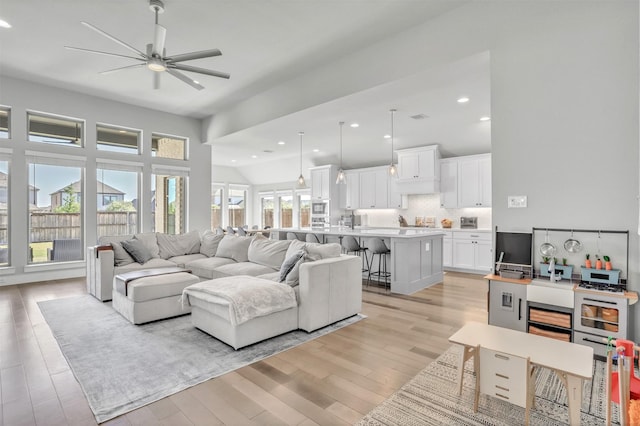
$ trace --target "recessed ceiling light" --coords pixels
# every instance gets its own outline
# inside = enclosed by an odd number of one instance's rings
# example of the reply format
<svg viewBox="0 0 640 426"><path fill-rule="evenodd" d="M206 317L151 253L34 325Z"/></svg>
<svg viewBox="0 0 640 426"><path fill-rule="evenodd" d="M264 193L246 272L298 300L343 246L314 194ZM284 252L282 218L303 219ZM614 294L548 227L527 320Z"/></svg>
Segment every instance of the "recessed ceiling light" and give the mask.
<svg viewBox="0 0 640 426"><path fill-rule="evenodd" d="M467 97L461 97L457 99L457 102L460 103L465 103L469 101L470 99Z"/></svg>
<svg viewBox="0 0 640 426"><path fill-rule="evenodd" d="M316 148L312 150L314 151L312 152L316 153L320 151L320 150Z"/></svg>
<svg viewBox="0 0 640 426"><path fill-rule="evenodd" d="M238 160L232 159L231 162L234 163Z"/></svg>
<svg viewBox="0 0 640 426"><path fill-rule="evenodd" d="M285 145L285 142L284 141L280 141L276 143L279 145Z"/></svg>
<svg viewBox="0 0 640 426"><path fill-rule="evenodd" d="M480 121L489 121L490 119L490 117L488 116L484 116L480 118Z"/></svg>
<svg viewBox="0 0 640 426"><path fill-rule="evenodd" d="M250 157L254 159L257 158L259 157L256 155L253 155Z"/></svg>
<svg viewBox="0 0 640 426"><path fill-rule="evenodd" d="M127 131L125 130L119 130L119 133L127 133Z"/></svg>
<svg viewBox="0 0 640 426"><path fill-rule="evenodd" d="M349 125L351 126L349 127L355 128L359 127L359 124L357 123L353 123Z"/></svg>
<svg viewBox="0 0 640 426"><path fill-rule="evenodd" d="M5 28L12 28L11 24L10 24L6 21L2 19L0 19L0 27Z"/></svg>
<svg viewBox="0 0 640 426"><path fill-rule="evenodd" d="M388 134L386 134L382 137L385 139L389 139L392 137Z"/></svg>

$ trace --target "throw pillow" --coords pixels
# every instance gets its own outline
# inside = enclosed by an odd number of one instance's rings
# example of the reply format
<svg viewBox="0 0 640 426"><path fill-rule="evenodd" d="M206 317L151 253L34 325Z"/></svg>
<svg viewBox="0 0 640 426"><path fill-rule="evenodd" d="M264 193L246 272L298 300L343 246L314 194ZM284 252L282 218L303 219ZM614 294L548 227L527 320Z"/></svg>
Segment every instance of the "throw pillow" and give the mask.
<svg viewBox="0 0 640 426"><path fill-rule="evenodd" d="M313 261L310 259L305 250L305 254L301 257L300 257L286 277L284 283L292 287L295 287L299 285L299 279L300 271L299 273L300 268L303 263L309 261Z"/></svg>
<svg viewBox="0 0 640 426"><path fill-rule="evenodd" d="M159 249L157 241L157 237L155 232L147 232L134 235L134 239L141 241L150 252L153 258L159 258Z"/></svg>
<svg viewBox="0 0 640 426"><path fill-rule="evenodd" d="M110 242L114 253L114 262L115 266L125 266L134 263L135 261L123 247L121 242Z"/></svg>
<svg viewBox="0 0 640 426"><path fill-rule="evenodd" d="M131 240L123 241L122 246L131 256L137 263L143 264L153 258L151 253L144 243L136 239Z"/></svg>
<svg viewBox="0 0 640 426"><path fill-rule="evenodd" d="M252 239L252 237L245 236L225 235L220 242L216 253L216 257L221 257L233 259L237 262L248 262L248 249Z"/></svg>
<svg viewBox="0 0 640 426"><path fill-rule="evenodd" d="M159 250L159 256L163 259L168 259L172 257L196 253L200 252L200 239L198 231L191 231L184 234L173 235L161 233L157 233L157 239Z"/></svg>
<svg viewBox="0 0 640 426"><path fill-rule="evenodd" d="M289 240L291 241L289 246L285 255L285 259L288 258L298 251L301 250L306 249L306 243L302 241L295 239L297 240Z"/></svg>
<svg viewBox="0 0 640 426"><path fill-rule="evenodd" d="M305 254L304 250L299 250L291 255L291 256L284 260L280 269L280 273L279 282L285 282L287 275L292 271L296 264Z"/></svg>
<svg viewBox="0 0 640 426"><path fill-rule="evenodd" d="M210 230L206 230L203 234L201 238L200 253L205 255L211 257L215 256L220 242L223 238L225 236L221 234L217 234Z"/></svg>

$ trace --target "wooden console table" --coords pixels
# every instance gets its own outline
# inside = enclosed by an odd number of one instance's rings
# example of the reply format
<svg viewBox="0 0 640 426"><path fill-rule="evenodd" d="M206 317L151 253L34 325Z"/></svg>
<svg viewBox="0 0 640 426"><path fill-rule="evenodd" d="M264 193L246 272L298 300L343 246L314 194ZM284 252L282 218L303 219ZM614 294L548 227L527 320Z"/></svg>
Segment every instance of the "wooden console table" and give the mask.
<svg viewBox="0 0 640 426"><path fill-rule="evenodd" d="M476 348L480 347L522 358L529 358L532 367L545 367L555 371L567 389L569 416L569 424L580 424L580 410L582 398L582 381L592 379L593 349L589 347L495 326L476 322L469 322L448 339L452 343L462 345L464 349L463 355L460 360L458 378L460 395L462 388L462 382L464 363L476 354ZM527 388L528 397L533 399L534 386ZM476 359L474 365L479 365Z"/></svg>

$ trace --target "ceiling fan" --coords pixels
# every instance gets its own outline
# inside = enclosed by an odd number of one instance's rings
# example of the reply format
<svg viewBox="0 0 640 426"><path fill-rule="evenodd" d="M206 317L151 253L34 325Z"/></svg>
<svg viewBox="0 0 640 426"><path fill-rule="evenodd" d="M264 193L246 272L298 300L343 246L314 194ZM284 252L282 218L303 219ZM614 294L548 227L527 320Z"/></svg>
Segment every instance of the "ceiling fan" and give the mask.
<svg viewBox="0 0 640 426"><path fill-rule="evenodd" d="M138 56L131 56L76 47L64 46L68 49L110 56L122 57L136 60L141 62L131 65L100 72L103 74L145 66L153 71L153 89L159 89L160 72L166 72L199 90L205 88L198 82L179 71L185 71L198 73L228 79L230 74L182 64L182 62L222 55L221 50L213 49L167 56L165 46L166 28L158 24L158 14L164 12L164 3L160 0L150 0L149 8L155 13L155 31L153 43L147 44L145 53L107 33L87 22L81 22L82 24L133 52Z"/></svg>

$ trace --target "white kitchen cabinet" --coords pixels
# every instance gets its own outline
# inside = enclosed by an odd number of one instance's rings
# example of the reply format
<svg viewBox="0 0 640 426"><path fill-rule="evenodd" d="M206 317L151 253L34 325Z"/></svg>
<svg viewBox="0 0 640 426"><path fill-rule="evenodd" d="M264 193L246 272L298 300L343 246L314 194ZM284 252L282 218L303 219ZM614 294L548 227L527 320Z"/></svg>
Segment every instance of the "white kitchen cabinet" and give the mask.
<svg viewBox="0 0 640 426"><path fill-rule="evenodd" d="M379 208L388 208L388 182L387 167L377 167L375 168L364 169L360 171L360 209Z"/></svg>
<svg viewBox="0 0 640 426"><path fill-rule="evenodd" d="M400 150L397 151L398 157L398 178L400 181L409 180L435 180L439 179L439 153L437 144L423 147Z"/></svg>
<svg viewBox="0 0 640 426"><path fill-rule="evenodd" d="M443 159L440 163L440 200L442 208L458 208L458 161L455 157L450 159Z"/></svg>
<svg viewBox="0 0 640 426"><path fill-rule="evenodd" d="M490 154L482 154L482 155L463 157L458 158L458 203L457 208L474 207L491 207L491 158Z"/></svg>
<svg viewBox="0 0 640 426"><path fill-rule="evenodd" d="M445 231L445 234L443 238L443 267L453 267L453 238L452 231Z"/></svg>
<svg viewBox="0 0 640 426"><path fill-rule="evenodd" d="M403 209L407 208L408 201L406 195L402 195L398 187L398 182L396 178L388 176L388 208L398 208Z"/></svg>
<svg viewBox="0 0 640 426"><path fill-rule="evenodd" d="M310 169L311 185L311 198L314 200L331 200L331 167L319 167Z"/></svg>
<svg viewBox="0 0 640 426"><path fill-rule="evenodd" d="M491 233L486 231L471 232L467 231L453 231L453 237L452 241L453 245L452 252L453 262L452 267L458 269L472 270L482 273L489 273L492 269L492 254Z"/></svg>
<svg viewBox="0 0 640 426"><path fill-rule="evenodd" d="M344 191L344 196L340 198L343 199L344 203L341 207L345 209L351 209L351 210L360 208L360 172L356 170L351 170L349 171L345 171L345 178L346 184L342 185L339 185L341 190Z"/></svg>

